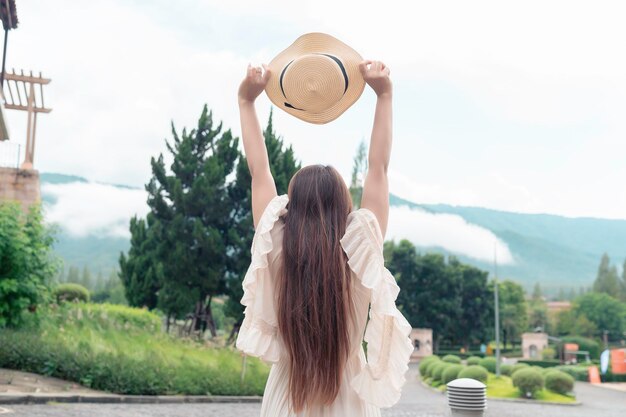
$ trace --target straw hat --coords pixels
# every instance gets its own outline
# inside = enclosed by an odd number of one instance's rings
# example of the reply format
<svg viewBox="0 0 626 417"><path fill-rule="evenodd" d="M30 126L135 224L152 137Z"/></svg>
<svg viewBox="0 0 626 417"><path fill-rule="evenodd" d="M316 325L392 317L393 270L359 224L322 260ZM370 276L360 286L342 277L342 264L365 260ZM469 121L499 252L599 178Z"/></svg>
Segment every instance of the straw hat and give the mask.
<svg viewBox="0 0 626 417"><path fill-rule="evenodd" d="M359 64L363 59L356 51L332 36L322 33L309 33L300 37L290 46L275 57L268 66L271 71L271 76L265 88L267 95L274 104L294 116L308 122L318 124L328 123L338 117L358 100L364 89L365 83L359 69Z"/></svg>

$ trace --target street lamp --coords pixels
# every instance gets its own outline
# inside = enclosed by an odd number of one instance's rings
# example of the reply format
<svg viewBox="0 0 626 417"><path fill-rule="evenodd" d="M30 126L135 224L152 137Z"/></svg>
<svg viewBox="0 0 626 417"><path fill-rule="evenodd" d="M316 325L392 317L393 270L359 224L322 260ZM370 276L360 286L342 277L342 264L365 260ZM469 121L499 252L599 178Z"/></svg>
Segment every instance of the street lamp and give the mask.
<svg viewBox="0 0 626 417"><path fill-rule="evenodd" d="M499 377L500 375L500 334L499 311L498 281L497 278L497 241L494 245L494 290L495 306L494 310L495 318L495 325L496 347L496 376Z"/></svg>

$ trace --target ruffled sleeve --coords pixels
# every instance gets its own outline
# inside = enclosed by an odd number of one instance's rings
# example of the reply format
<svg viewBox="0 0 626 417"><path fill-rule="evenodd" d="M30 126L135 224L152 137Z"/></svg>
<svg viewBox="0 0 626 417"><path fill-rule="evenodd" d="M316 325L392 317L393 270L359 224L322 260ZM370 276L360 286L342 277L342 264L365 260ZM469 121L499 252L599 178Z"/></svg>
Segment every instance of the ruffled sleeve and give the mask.
<svg viewBox="0 0 626 417"><path fill-rule="evenodd" d="M255 356L269 362L278 362L280 355L280 348L277 336L278 324L274 301L274 282L269 269L271 251L281 242L274 242L271 233L280 216L285 213L288 200L287 195L280 195L271 200L258 223L253 240L252 247L251 264L242 282L244 293L240 303L245 306L244 318L237 337L236 347L248 355Z"/></svg>
<svg viewBox="0 0 626 417"><path fill-rule="evenodd" d="M345 235L340 242L347 255L350 268L356 275L363 286L371 290L370 307L370 319L367 326L364 338L367 343L367 364L351 379L351 385L362 400L380 407L392 407L400 398L401 392L413 347L410 338L411 326L397 308L395 302L399 292L399 288L393 276L384 266L383 249L383 239L378 222L374 214L366 209L360 209L350 214Z"/></svg>

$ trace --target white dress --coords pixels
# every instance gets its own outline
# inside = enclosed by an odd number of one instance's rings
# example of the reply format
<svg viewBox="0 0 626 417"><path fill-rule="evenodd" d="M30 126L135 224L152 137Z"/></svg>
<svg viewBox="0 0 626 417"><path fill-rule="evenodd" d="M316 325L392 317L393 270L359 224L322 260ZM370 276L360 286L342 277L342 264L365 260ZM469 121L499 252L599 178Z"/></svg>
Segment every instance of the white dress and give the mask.
<svg viewBox="0 0 626 417"><path fill-rule="evenodd" d="M236 343L237 348L249 355L256 356L272 364L262 403L261 417L369 417L380 416L380 408L391 407L399 400L413 346L409 338L411 326L394 304L399 290L393 275L384 267L383 252L383 240L379 225L373 213L366 209L359 209L349 214L345 235L341 240L352 274L352 298L357 316L350 331L352 350L347 363L339 393L332 405L320 406L295 414L289 412L288 371L287 353L279 335L275 302L274 279L281 261L284 223L278 219L286 212L288 196L282 195L274 198L267 206L257 226L252 246L251 264L243 282L244 293L241 302L245 307L245 315ZM361 345L363 338L367 343L368 360ZM371 303L370 320L366 321Z"/></svg>

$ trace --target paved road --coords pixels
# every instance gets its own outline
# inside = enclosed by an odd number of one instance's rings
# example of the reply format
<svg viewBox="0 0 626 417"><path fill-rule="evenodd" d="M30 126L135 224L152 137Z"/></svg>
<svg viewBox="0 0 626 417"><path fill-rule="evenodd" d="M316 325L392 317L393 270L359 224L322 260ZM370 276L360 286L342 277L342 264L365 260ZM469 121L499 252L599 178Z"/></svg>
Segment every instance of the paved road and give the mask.
<svg viewBox="0 0 626 417"><path fill-rule="evenodd" d="M260 404L183 404L144 405L112 404L108 405L94 404L56 404L52 405L3 406L11 411L6 417L163 417L258 417L260 410ZM626 417L626 393L597 387L582 383L577 383L576 390L579 399L584 403L580 406L561 406L532 404L489 400L485 417ZM450 413L444 396L424 387L417 381L415 368L410 371L401 401L394 408L382 411L382 417L449 417ZM0 406L0 415L4 416Z"/></svg>

